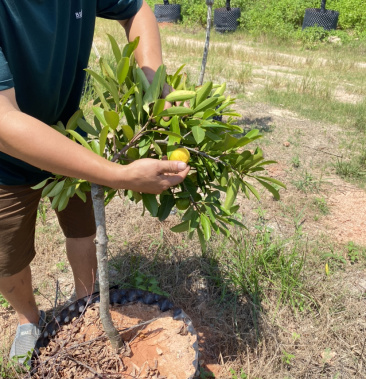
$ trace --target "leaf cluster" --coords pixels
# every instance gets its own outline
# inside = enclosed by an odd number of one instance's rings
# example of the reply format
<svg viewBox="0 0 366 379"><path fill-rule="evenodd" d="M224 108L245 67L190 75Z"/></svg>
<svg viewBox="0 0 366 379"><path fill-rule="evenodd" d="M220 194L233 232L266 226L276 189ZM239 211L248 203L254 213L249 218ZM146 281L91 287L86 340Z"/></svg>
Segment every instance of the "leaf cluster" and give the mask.
<svg viewBox="0 0 366 379"><path fill-rule="evenodd" d="M244 226L234 218L239 207L235 203L238 193L242 192L248 197L252 194L259 199L259 192L253 184L255 182L272 193L275 198L279 198L278 188L285 185L265 174L265 166L275 161L265 160L261 148L249 150L247 146L261 137L257 129L243 135L243 129L233 123L238 114L232 109L235 99L224 95L226 84L216 85L211 82L198 86L188 84L182 66L172 75L168 75L164 65L159 67L150 84L143 71L136 64L133 52L138 45L138 38L120 49L113 37L109 35L115 61L112 65L100 58L100 73L90 69L86 70L94 80L95 95L92 123L84 119L82 110L77 111L65 126L59 123L53 128L106 159L125 165L142 158L162 159L170 156L175 149L185 147L190 153L190 173L181 184L158 195L139 193L125 189L122 193L135 203L141 201L150 214L162 221L168 217L174 206L184 210L182 222L171 229L175 232L188 232L191 237L196 231L203 249L213 233L230 235L229 227L235 225ZM57 177L44 187L42 196L52 197L52 207L62 210L66 207L69 198L76 194L85 201L85 192L90 190L90 183L72 178ZM105 205L113 198L117 191L105 188ZM168 84L173 91L162 99L162 90ZM46 185L46 180L34 188L40 188Z"/></svg>

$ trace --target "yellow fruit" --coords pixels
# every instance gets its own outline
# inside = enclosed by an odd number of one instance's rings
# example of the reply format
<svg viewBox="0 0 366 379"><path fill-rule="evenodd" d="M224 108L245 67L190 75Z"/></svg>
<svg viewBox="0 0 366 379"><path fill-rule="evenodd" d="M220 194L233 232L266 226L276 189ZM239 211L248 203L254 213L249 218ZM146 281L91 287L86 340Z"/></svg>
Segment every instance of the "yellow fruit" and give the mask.
<svg viewBox="0 0 366 379"><path fill-rule="evenodd" d="M189 159L190 159L190 155L189 151L185 148L178 148L172 152L170 156L169 160L184 161L182 162L188 163Z"/></svg>
<svg viewBox="0 0 366 379"><path fill-rule="evenodd" d="M177 208L180 210L186 210L190 204L190 200L187 198L179 198L181 199L177 199L175 203Z"/></svg>

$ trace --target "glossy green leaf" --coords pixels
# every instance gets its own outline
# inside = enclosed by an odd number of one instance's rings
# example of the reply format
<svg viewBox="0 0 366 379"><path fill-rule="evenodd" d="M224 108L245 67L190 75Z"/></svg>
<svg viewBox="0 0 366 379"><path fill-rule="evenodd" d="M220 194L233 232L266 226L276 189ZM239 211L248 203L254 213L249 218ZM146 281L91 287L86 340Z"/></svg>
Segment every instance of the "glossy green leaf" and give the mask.
<svg viewBox="0 0 366 379"><path fill-rule="evenodd" d="M249 189L252 194L253 192L253 195L258 199L256 200L260 200L260 196L258 192L255 187L246 181L243 181L242 185L243 187L243 185ZM247 197L249 198L248 194ZM244 187L243 190L245 190Z"/></svg>
<svg viewBox="0 0 366 379"><path fill-rule="evenodd" d="M125 45L123 49L122 56L125 57L130 57L131 55L138 45L140 37L136 37L135 40Z"/></svg>
<svg viewBox="0 0 366 379"><path fill-rule="evenodd" d="M166 69L164 65L160 65L155 74L152 82L145 94L143 98L143 107L144 109L148 114L149 110L149 104L153 103L154 102L160 97L166 78Z"/></svg>
<svg viewBox="0 0 366 379"><path fill-rule="evenodd" d="M113 111L104 111L104 117L107 123L111 129L115 130L117 127L119 123L119 116L117 112Z"/></svg>
<svg viewBox="0 0 366 379"><path fill-rule="evenodd" d="M97 118L101 123L103 126L107 126L108 124L106 120L105 119L104 114L104 110L102 108L95 106L93 106L92 109L93 112Z"/></svg>
<svg viewBox="0 0 366 379"><path fill-rule="evenodd" d="M226 83L224 83L216 89L213 95L213 96L218 95L222 96L224 93L226 89Z"/></svg>
<svg viewBox="0 0 366 379"><path fill-rule="evenodd" d="M101 87L97 82L94 86L94 88L105 110L111 109L109 104L106 100L102 89L101 88Z"/></svg>
<svg viewBox="0 0 366 379"><path fill-rule="evenodd" d="M173 134L169 136L168 142L168 146L172 146L180 143L181 139L180 131L179 120L178 116L174 116L173 115L172 120L170 127L170 130Z"/></svg>
<svg viewBox="0 0 366 379"><path fill-rule="evenodd" d="M132 128L132 131L135 128L136 122L132 112L131 109L126 106L124 106L123 109L128 125Z"/></svg>
<svg viewBox="0 0 366 379"><path fill-rule="evenodd" d="M232 206L236 198L238 191L240 182L238 180L231 177L229 180L224 205L223 207L227 210L229 210Z"/></svg>
<svg viewBox="0 0 366 379"><path fill-rule="evenodd" d="M68 122L66 126L66 130L75 130L77 127L77 123L78 119L82 118L83 116L83 111L80 109L79 109L72 115Z"/></svg>
<svg viewBox="0 0 366 379"><path fill-rule="evenodd" d="M99 140L100 146L100 156L104 156L104 152L106 144L107 138L109 131L109 127L107 124L102 130L100 134Z"/></svg>
<svg viewBox="0 0 366 379"><path fill-rule="evenodd" d="M265 181L260 179L256 178L260 184L261 183L269 192L271 192L275 199L278 200L280 199L280 196L278 190L276 189L271 185Z"/></svg>
<svg viewBox="0 0 366 379"><path fill-rule="evenodd" d="M40 189L40 188L44 187L50 178L48 178L44 180L36 185L31 187L34 190Z"/></svg>
<svg viewBox="0 0 366 379"><path fill-rule="evenodd" d="M116 71L117 73L117 80L120 85L123 84L128 74L130 66L130 62L129 58L125 57L119 60Z"/></svg>
<svg viewBox="0 0 366 379"><path fill-rule="evenodd" d="M92 70L90 69L85 69L86 72L92 77L100 84L105 88L104 89L110 92L112 92L111 89L109 82L101 76Z"/></svg>
<svg viewBox="0 0 366 379"><path fill-rule="evenodd" d="M170 230L173 232L179 233L188 231L190 229L190 225L191 221L189 220L187 220L171 228Z"/></svg>
<svg viewBox="0 0 366 379"><path fill-rule="evenodd" d="M155 103L153 109L153 116L158 116L160 113L164 111L165 103L166 102L165 99L158 99Z"/></svg>
<svg viewBox="0 0 366 379"><path fill-rule="evenodd" d="M56 181L54 181L50 183L43 188L41 196L42 198L48 195L49 192L56 186L58 182Z"/></svg>
<svg viewBox="0 0 366 379"><path fill-rule="evenodd" d="M100 145L98 140L93 140L90 142L90 146L93 152L99 155L100 155Z"/></svg>
<svg viewBox="0 0 366 379"><path fill-rule="evenodd" d="M99 136L99 132L83 118L79 118L77 121L77 124L79 128L88 134L91 135L98 137Z"/></svg>
<svg viewBox="0 0 366 379"><path fill-rule="evenodd" d="M165 110L159 114L157 115L162 117L169 116L176 116L174 115L180 116L189 115L194 113L195 112L191 109L185 107L177 106L175 107L171 107Z"/></svg>
<svg viewBox="0 0 366 379"><path fill-rule="evenodd" d="M141 83L144 91L146 92L150 86L150 84L144 72L141 68L137 67L135 72L137 77L135 80L138 79Z"/></svg>
<svg viewBox="0 0 366 379"><path fill-rule="evenodd" d="M99 63L101 67L102 72L104 76L107 76L113 79L115 79L115 76L113 71L107 62L101 57L99 60Z"/></svg>
<svg viewBox="0 0 366 379"><path fill-rule="evenodd" d="M57 183L52 189L52 190L48 192L47 196L49 197L53 197L57 195L61 192L64 187L66 180L67 179L65 179L58 182Z"/></svg>
<svg viewBox="0 0 366 379"><path fill-rule="evenodd" d="M214 108L218 102L218 100L216 97L212 97L203 101L197 105L194 109L194 113L201 112L205 111L210 108Z"/></svg>
<svg viewBox="0 0 366 379"><path fill-rule="evenodd" d="M89 145L87 141L79 134L76 132L72 130L68 130L68 133L77 141L83 146L89 150L92 151L92 149Z"/></svg>
<svg viewBox="0 0 366 379"><path fill-rule="evenodd" d="M60 212L66 208L68 204L70 198L67 191L63 191L60 196L57 207L58 211Z"/></svg>
<svg viewBox="0 0 366 379"><path fill-rule="evenodd" d="M151 141L154 147L156 153L160 156L162 156L162 151L159 145L152 139L152 141Z"/></svg>
<svg viewBox="0 0 366 379"><path fill-rule="evenodd" d="M206 82L206 83L202 85L202 87L197 90L196 100L195 103L196 107L200 104L207 99L211 92L213 84L211 83L213 82Z"/></svg>
<svg viewBox="0 0 366 379"><path fill-rule="evenodd" d="M142 193L142 197L143 203L146 208L154 218L155 217L158 215L158 211L159 205L156 198L156 195L152 194L148 194Z"/></svg>
<svg viewBox="0 0 366 379"><path fill-rule="evenodd" d="M112 49L116 62L118 62L120 61L122 56L121 51L118 44L112 35L108 34L107 33L108 38L109 38Z"/></svg>
<svg viewBox="0 0 366 379"><path fill-rule="evenodd" d="M127 139L129 141L133 138L134 134L134 132L132 128L128 125L122 125L121 127L124 135Z"/></svg>
<svg viewBox="0 0 366 379"><path fill-rule="evenodd" d="M56 125L51 125L51 127L60 133L66 136L67 134L67 133L64 126L59 124L58 122Z"/></svg>
<svg viewBox="0 0 366 379"><path fill-rule="evenodd" d="M175 204L174 197L171 193L168 194L160 195L160 204L158 212L158 217L160 221L164 221L170 214L171 211Z"/></svg>
<svg viewBox="0 0 366 379"><path fill-rule="evenodd" d="M206 215L202 213L200 216L200 223L202 227L204 235L205 240L207 241L210 239L211 235L211 223L209 219Z"/></svg>
<svg viewBox="0 0 366 379"><path fill-rule="evenodd" d="M204 235L201 229L199 228L197 228L197 235L198 233L199 240L203 254L204 253L207 251L206 239L205 241Z"/></svg>
<svg viewBox="0 0 366 379"><path fill-rule="evenodd" d="M255 177L263 180L268 181L272 183L276 184L284 188L286 188L286 185L280 181L274 178L270 177L257 176Z"/></svg>
<svg viewBox="0 0 366 379"><path fill-rule="evenodd" d="M195 126L192 128L192 132L195 140L197 144L199 144L204 140L205 136L205 130L203 129L199 126Z"/></svg>
<svg viewBox="0 0 366 379"><path fill-rule="evenodd" d="M78 188L76 188L76 195L85 203L87 199L86 194L83 192Z"/></svg>

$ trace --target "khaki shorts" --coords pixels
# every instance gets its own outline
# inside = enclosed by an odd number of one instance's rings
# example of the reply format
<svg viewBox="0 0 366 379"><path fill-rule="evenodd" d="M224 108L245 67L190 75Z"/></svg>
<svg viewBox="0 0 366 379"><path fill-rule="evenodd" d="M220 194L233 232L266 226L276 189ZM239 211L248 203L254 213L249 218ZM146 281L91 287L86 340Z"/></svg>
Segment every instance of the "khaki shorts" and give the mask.
<svg viewBox="0 0 366 379"><path fill-rule="evenodd" d="M29 265L35 255L34 239L38 205L41 197L42 190L34 190L29 187L24 185L18 186L4 186L0 185L0 277L5 277L13 275L19 272ZM77 196L71 198L66 209L60 212L56 212L59 222L64 234L68 238L81 238L88 237L94 234L96 229L95 224L91 197L89 192L86 204Z"/></svg>

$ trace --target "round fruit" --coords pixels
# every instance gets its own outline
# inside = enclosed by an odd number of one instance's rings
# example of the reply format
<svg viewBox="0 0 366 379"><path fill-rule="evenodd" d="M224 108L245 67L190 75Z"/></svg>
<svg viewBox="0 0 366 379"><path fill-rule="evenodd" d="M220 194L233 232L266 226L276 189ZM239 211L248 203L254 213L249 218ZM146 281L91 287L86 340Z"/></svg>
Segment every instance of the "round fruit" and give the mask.
<svg viewBox="0 0 366 379"><path fill-rule="evenodd" d="M190 204L190 200L187 198L178 198L175 203L177 208L180 210L186 210Z"/></svg>
<svg viewBox="0 0 366 379"><path fill-rule="evenodd" d="M189 159L190 159L190 155L189 151L185 148L178 148L172 152L170 156L169 160L184 161L182 162L188 163Z"/></svg>

